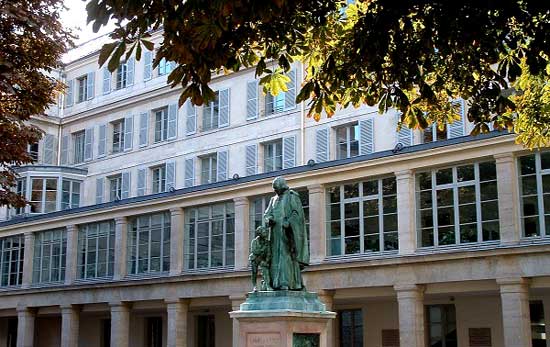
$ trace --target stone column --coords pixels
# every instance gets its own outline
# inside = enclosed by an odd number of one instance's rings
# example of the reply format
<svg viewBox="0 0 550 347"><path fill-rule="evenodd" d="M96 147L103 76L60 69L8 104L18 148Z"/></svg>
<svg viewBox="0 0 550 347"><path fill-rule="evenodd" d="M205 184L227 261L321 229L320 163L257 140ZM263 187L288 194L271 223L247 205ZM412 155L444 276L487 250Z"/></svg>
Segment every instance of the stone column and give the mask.
<svg viewBox="0 0 550 347"><path fill-rule="evenodd" d="M185 228L184 211L182 208L174 208L170 210L171 216L170 248L170 275L175 276L179 275L183 270L183 265L184 257L183 253L184 245L184 232Z"/></svg>
<svg viewBox="0 0 550 347"><path fill-rule="evenodd" d="M110 303L111 313L111 341L109 345L119 347L129 347L130 325L130 305L125 302L116 302L114 303Z"/></svg>
<svg viewBox="0 0 550 347"><path fill-rule="evenodd" d="M237 319L233 318L232 321L232 347L246 347L244 346L239 346L239 335L240 331L239 327L239 323ZM246 296L242 294L236 294L238 295L233 295L229 296L229 298L231 302L232 307L232 311L239 311L240 309L240 305L246 300Z"/></svg>
<svg viewBox="0 0 550 347"><path fill-rule="evenodd" d="M17 310L18 317L17 338L17 347L34 347L34 334L35 312L33 309L26 307L18 307Z"/></svg>
<svg viewBox="0 0 550 347"><path fill-rule="evenodd" d="M79 317L80 313L78 307L74 305L67 305L65 306L61 306L62 323L61 336L61 347L78 347L79 331Z"/></svg>
<svg viewBox="0 0 550 347"><path fill-rule="evenodd" d="M70 285L74 283L77 278L77 262L78 240L78 227L75 225L69 225L66 227L67 235L67 243L66 258L65 281L65 285Z"/></svg>
<svg viewBox="0 0 550 347"><path fill-rule="evenodd" d="M167 347L187 347L188 316L189 300L181 299L175 300L166 300L167 312Z"/></svg>
<svg viewBox="0 0 550 347"><path fill-rule="evenodd" d="M399 254L404 255L412 254L416 251L417 241L415 223L415 202L414 175L411 170L403 170L395 173L397 186L397 198L398 220L398 236Z"/></svg>
<svg viewBox="0 0 550 347"><path fill-rule="evenodd" d="M325 305L327 311L334 311L334 290L322 290L317 292L320 299ZM336 342L337 333L336 329L337 329L336 319L331 319L328 324L327 333L327 346L337 346L337 340Z"/></svg>
<svg viewBox="0 0 550 347"><path fill-rule="evenodd" d="M531 333L529 303L529 289L527 279L521 278L508 278L496 279L500 289L502 311L502 319L504 339L504 347L522 347L531 345Z"/></svg>
<svg viewBox="0 0 550 347"><path fill-rule="evenodd" d="M513 153L506 153L494 156L496 163L498 198L498 206L500 230L500 242L503 244L518 244L521 237L521 228L519 215L520 211L519 200L519 189L518 172L516 159Z"/></svg>
<svg viewBox="0 0 550 347"><path fill-rule="evenodd" d="M22 288L29 288L32 283L33 273L33 260L34 254L35 234L32 232L25 232L24 237L24 254L23 269Z"/></svg>
<svg viewBox="0 0 550 347"><path fill-rule="evenodd" d="M113 280L120 280L127 276L127 271L127 221L126 217L119 217L115 219L115 250L114 269L114 273Z"/></svg>
<svg viewBox="0 0 550 347"><path fill-rule="evenodd" d="M424 347L425 343L424 314L423 295L424 288L422 286L413 284L408 284L404 285L395 285L394 288L397 293L399 321L400 346L415 347Z"/></svg>
<svg viewBox="0 0 550 347"><path fill-rule="evenodd" d="M310 239L310 264L318 264L322 262L327 255L327 244L325 223L326 221L326 200L325 187L320 184L315 184L307 187L309 195Z"/></svg>
<svg viewBox="0 0 550 347"><path fill-rule="evenodd" d="M235 221L235 269L240 270L244 270L248 268L248 260L250 240L249 227L250 220L249 211L249 201L247 197L238 197L234 199Z"/></svg>

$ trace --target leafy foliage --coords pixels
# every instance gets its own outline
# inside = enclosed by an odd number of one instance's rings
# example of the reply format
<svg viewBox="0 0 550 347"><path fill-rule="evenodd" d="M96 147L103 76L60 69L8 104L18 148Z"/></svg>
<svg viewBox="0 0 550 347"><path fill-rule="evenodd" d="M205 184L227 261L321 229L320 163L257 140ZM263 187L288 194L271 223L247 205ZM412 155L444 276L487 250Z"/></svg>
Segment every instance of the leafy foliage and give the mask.
<svg viewBox="0 0 550 347"><path fill-rule="evenodd" d="M547 100L537 98L546 95L550 66L550 2L534 0L517 0L487 1L357 0L351 3L341 0L167 0L136 1L91 0L88 4L89 18L97 28L111 19L117 19L120 27L111 34L116 43L104 48L100 64L110 58L109 69L114 70L127 47L139 47L146 44L150 31L162 28L164 37L155 60L155 66L163 58L177 63L177 67L169 76L169 84L184 86L180 104L190 97L194 104L202 104L214 94L208 86L213 73L237 71L242 68L256 66L256 75L263 76L264 91L274 93L282 89L282 71L288 71L294 59L305 63L307 73L297 100L309 102L309 116L319 119L324 113L330 117L339 106L377 105L381 113L392 107L401 111L401 124L413 128L424 128L435 122L441 125L461 117L452 101L459 97L469 101L468 119L475 124L474 134L488 131L491 123L495 128L513 130L521 135L516 138L528 147L549 145ZM274 61L280 69L269 66Z"/></svg>
<svg viewBox="0 0 550 347"><path fill-rule="evenodd" d="M10 190L15 185L16 175L11 166L31 163L32 159L27 152L27 146L38 141L42 135L39 129L27 123L31 116L43 114L47 107L55 102L55 92L61 92L62 87L54 78L46 76L60 65L61 56L66 50L71 39L70 34L60 25L58 12L62 9L62 0L0 0L0 71L0 205L7 205L15 207L24 207L25 199Z"/></svg>

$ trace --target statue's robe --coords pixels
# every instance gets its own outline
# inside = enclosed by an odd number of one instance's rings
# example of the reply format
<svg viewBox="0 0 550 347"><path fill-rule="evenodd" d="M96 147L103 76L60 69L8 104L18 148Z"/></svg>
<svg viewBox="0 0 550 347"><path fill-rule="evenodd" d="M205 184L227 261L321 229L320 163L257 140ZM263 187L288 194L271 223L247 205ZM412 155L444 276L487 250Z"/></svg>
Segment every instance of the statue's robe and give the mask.
<svg viewBox="0 0 550 347"><path fill-rule="evenodd" d="M272 218L275 223L271 227L271 263L270 268L272 288L276 289L302 290L303 286L300 268L309 264L309 249L303 208L298 193L291 190L287 190L280 196L277 195L272 197L264 215L266 219ZM288 228L284 228L283 224L285 217L289 224Z"/></svg>

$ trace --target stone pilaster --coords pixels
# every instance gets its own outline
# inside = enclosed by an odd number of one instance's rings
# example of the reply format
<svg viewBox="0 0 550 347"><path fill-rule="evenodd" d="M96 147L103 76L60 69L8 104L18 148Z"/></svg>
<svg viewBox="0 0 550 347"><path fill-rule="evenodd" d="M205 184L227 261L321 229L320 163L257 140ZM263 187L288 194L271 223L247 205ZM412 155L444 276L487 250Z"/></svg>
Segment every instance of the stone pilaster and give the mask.
<svg viewBox="0 0 550 347"><path fill-rule="evenodd" d="M399 254L404 255L412 254L416 251L417 241L415 223L415 204L414 173L410 170L405 170L394 173L396 174L397 191L398 226Z"/></svg>
<svg viewBox="0 0 550 347"><path fill-rule="evenodd" d="M424 289L422 286L414 284L408 284L404 285L395 285L394 288L397 293L399 321L400 345L410 347L424 347L425 345L424 311L423 296Z"/></svg>
<svg viewBox="0 0 550 347"><path fill-rule="evenodd" d="M309 195L309 208L310 230L310 264L318 264L322 262L327 255L327 244L325 223L326 221L326 196L325 187L320 184L315 184L307 187Z"/></svg>
<svg viewBox="0 0 550 347"><path fill-rule="evenodd" d="M250 232L249 225L250 221L249 210L249 200L245 197L238 197L234 199L235 221L235 269L240 270L245 270L248 266L248 260L250 240Z"/></svg>
<svg viewBox="0 0 550 347"><path fill-rule="evenodd" d="M25 232L24 237L24 254L23 269L22 288L29 288L32 283L33 273L33 260L34 254L35 234L32 232Z"/></svg>
<svg viewBox="0 0 550 347"><path fill-rule="evenodd" d="M61 347L78 347L79 331L79 322L80 310L78 306L72 305L68 305L64 306L61 306L62 323L61 336Z"/></svg>
<svg viewBox="0 0 550 347"><path fill-rule="evenodd" d="M35 310L27 307L18 307L17 310L18 319L17 334L17 347L34 347L34 335L35 315Z"/></svg>
<svg viewBox="0 0 550 347"><path fill-rule="evenodd" d="M129 347L130 321L130 305L125 302L116 302L114 303L110 303L111 319L111 341L110 345L118 347Z"/></svg>
<svg viewBox="0 0 550 347"><path fill-rule="evenodd" d="M77 262L78 240L78 227L75 225L69 225L66 227L67 237L66 262L65 277L65 284L70 285L74 283L77 278Z"/></svg>
<svg viewBox="0 0 550 347"><path fill-rule="evenodd" d="M188 318L189 300L181 299L176 300L166 300L167 314L167 347L187 347Z"/></svg>
<svg viewBox="0 0 550 347"><path fill-rule="evenodd" d="M114 280L120 280L127 276L127 271L127 221L126 217L120 217L115 219L115 250L116 248L114 263Z"/></svg>
<svg viewBox="0 0 550 347"><path fill-rule="evenodd" d="M170 275L175 276L181 274L183 268L184 254L183 256L185 223L184 216L184 210L181 208L174 208L170 210L171 216L170 250Z"/></svg>
<svg viewBox="0 0 550 347"><path fill-rule="evenodd" d="M500 239L502 244L518 244L521 237L521 229L519 214L520 209L519 202L519 191L518 172L516 159L513 153L507 153L494 156L496 164L498 197L498 206L500 230Z"/></svg>
<svg viewBox="0 0 550 347"><path fill-rule="evenodd" d="M240 334L239 323L237 319L232 319L232 347L246 347L244 346L239 346L239 340ZM229 298L231 302L232 307L232 311L239 311L240 309L240 305L245 302L246 298L246 296L242 294L237 294L235 295L231 295Z"/></svg>
<svg viewBox="0 0 550 347"><path fill-rule="evenodd" d="M317 292L319 298L325 305L327 311L334 311L334 290L322 290ZM327 332L327 346L337 346L337 340L336 342L337 334L337 325L335 320L331 319L328 323Z"/></svg>
<svg viewBox="0 0 550 347"><path fill-rule="evenodd" d="M496 279L500 289L501 304L502 308L502 319L504 339L504 347L522 347L531 345L531 333L529 303L529 288L527 279L521 278L508 278Z"/></svg>

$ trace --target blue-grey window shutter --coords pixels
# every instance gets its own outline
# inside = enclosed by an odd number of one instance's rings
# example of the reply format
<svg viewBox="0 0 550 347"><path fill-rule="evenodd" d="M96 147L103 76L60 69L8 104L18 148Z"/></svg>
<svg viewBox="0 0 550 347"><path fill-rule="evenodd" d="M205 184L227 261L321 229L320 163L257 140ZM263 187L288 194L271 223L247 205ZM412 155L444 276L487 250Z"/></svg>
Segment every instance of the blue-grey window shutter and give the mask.
<svg viewBox="0 0 550 347"><path fill-rule="evenodd" d="M56 139L54 135L52 134L47 134L44 136L43 145L43 155L42 162L45 164L50 165L54 165L55 163L55 155Z"/></svg>
<svg viewBox="0 0 550 347"><path fill-rule="evenodd" d="M292 135L293 136L284 137L283 140L283 169L291 168L296 166L296 137Z"/></svg>
<svg viewBox="0 0 550 347"><path fill-rule="evenodd" d="M247 120L252 120L258 118L258 88L259 90L258 84L258 80L255 80L247 82Z"/></svg>
<svg viewBox="0 0 550 347"><path fill-rule="evenodd" d="M316 130L316 159L315 157L316 162L324 162L329 160L329 127L324 127Z"/></svg>
<svg viewBox="0 0 550 347"><path fill-rule="evenodd" d="M146 178L147 168L140 168L142 169L138 169L137 182L137 196L142 196L146 194Z"/></svg>
<svg viewBox="0 0 550 347"><path fill-rule="evenodd" d="M144 112L140 114L140 118L139 139L139 147L143 147L148 145L148 134L149 118L149 114L148 112Z"/></svg>
<svg viewBox="0 0 550 347"><path fill-rule="evenodd" d="M104 178L102 177L98 178L96 178L96 204L99 204L103 202L104 188Z"/></svg>
<svg viewBox="0 0 550 347"><path fill-rule="evenodd" d="M297 96L296 89L297 91L296 82L296 69L291 69L286 75L290 78L290 82L288 84L288 89L286 93L285 91L285 110L292 109L295 107L296 103L296 94Z"/></svg>
<svg viewBox="0 0 550 347"><path fill-rule="evenodd" d="M87 94L87 100L94 98L95 94L95 72L91 72L87 74L87 80L86 78L87 86L86 84Z"/></svg>
<svg viewBox="0 0 550 347"><path fill-rule="evenodd" d="M152 78L152 52L147 50L144 53L144 80L148 80Z"/></svg>
<svg viewBox="0 0 550 347"><path fill-rule="evenodd" d="M131 115L124 118L124 150L132 150L133 146L133 128L134 130L133 122L134 124L133 119L134 119L133 115Z"/></svg>
<svg viewBox="0 0 550 347"><path fill-rule="evenodd" d="M175 139L177 136L177 127L178 109L178 105L176 104L170 104L168 107L168 131L167 138L170 139Z"/></svg>
<svg viewBox="0 0 550 347"><path fill-rule="evenodd" d="M85 130L84 159L85 161L89 161L93 159L93 146L94 128L89 128Z"/></svg>
<svg viewBox="0 0 550 347"><path fill-rule="evenodd" d="M73 105L74 99L74 80L71 80L67 81L67 90L66 101L65 103L66 107L70 107Z"/></svg>
<svg viewBox="0 0 550 347"><path fill-rule="evenodd" d="M246 145L245 155L246 155L245 161L246 163L246 169L245 171L247 176L257 174L257 161L258 145L256 144Z"/></svg>
<svg viewBox="0 0 550 347"><path fill-rule="evenodd" d="M106 155L107 139L107 124L103 124L99 126L98 133L98 158Z"/></svg>
<svg viewBox="0 0 550 347"><path fill-rule="evenodd" d="M397 143L401 143L404 146L412 146L413 144L413 131L406 124L402 124L401 128L397 131ZM396 119L396 127L398 124L401 116L397 114Z"/></svg>
<svg viewBox="0 0 550 347"><path fill-rule="evenodd" d="M458 104L459 106L459 111L461 118L458 120L456 120L452 123L448 124L448 138L454 138L464 136L464 129L465 111L465 107L464 100L460 99L453 102L454 104Z"/></svg>
<svg viewBox="0 0 550 347"><path fill-rule="evenodd" d="M228 168L229 170L228 163L228 151L226 150L222 150L217 152L217 181L224 181L228 179Z"/></svg>
<svg viewBox="0 0 550 347"><path fill-rule="evenodd" d="M219 90L219 122L218 126L220 127L224 127L229 126L230 122L230 89Z"/></svg>
<svg viewBox="0 0 550 347"><path fill-rule="evenodd" d="M122 173L121 178L121 199L125 199L130 197L131 176L130 171L126 171Z"/></svg>
<svg viewBox="0 0 550 347"><path fill-rule="evenodd" d="M190 187L194 186L195 182L195 163L194 158L189 158L185 160L184 185L186 187Z"/></svg>
<svg viewBox="0 0 550 347"><path fill-rule="evenodd" d="M186 133L187 135L191 135L196 133L196 109L195 105L192 104L191 100L187 99L185 106L186 112Z"/></svg>
<svg viewBox="0 0 550 347"><path fill-rule="evenodd" d="M62 136L61 145L61 152L60 159L61 165L66 165L68 164L69 152L69 135L64 135Z"/></svg>
<svg viewBox="0 0 550 347"><path fill-rule="evenodd" d="M170 161L166 163L166 183L165 188L166 186L166 191L168 191L172 188L175 188L176 170L176 165L175 161Z"/></svg>
<svg viewBox="0 0 550 347"><path fill-rule="evenodd" d="M127 86L133 85L134 83L134 74L135 68L134 70L135 63L135 59L132 57L131 59L130 57L126 63L127 67Z"/></svg>
<svg viewBox="0 0 550 347"><path fill-rule="evenodd" d="M370 154L374 152L374 118L370 118L359 121L360 139L359 138L360 146L360 155Z"/></svg>
<svg viewBox="0 0 550 347"><path fill-rule="evenodd" d="M107 67L103 67L103 83L102 90L104 95L109 94L111 90L111 73L108 69Z"/></svg>

